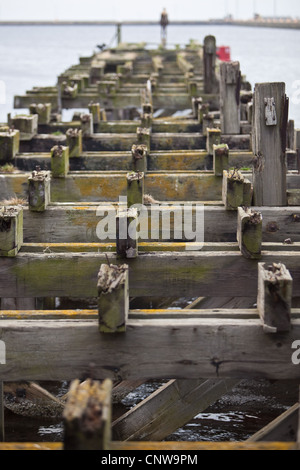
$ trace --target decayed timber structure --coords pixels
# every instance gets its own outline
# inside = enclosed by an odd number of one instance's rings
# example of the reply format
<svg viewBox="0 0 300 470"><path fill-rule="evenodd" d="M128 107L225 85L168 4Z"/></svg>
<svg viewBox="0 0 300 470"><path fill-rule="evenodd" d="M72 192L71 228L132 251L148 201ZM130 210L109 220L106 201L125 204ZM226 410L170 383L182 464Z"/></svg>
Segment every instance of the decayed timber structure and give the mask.
<svg viewBox="0 0 300 470"><path fill-rule="evenodd" d="M31 381L33 397L42 393L34 381L72 381L70 390L63 402L53 400L64 418L64 442L39 444L39 448L128 450L139 449L270 449L287 450L299 447L299 403L248 441L236 443L160 442L244 379L288 380L297 385L300 378L299 354L300 342L300 209L299 160L300 134L288 116L288 100L283 83L249 84L241 72L239 62L218 62L215 37L207 36L202 45L192 40L184 49L148 49L145 44L124 44L83 58L59 76L55 87L35 88L15 98L15 108L28 108L28 115L10 115L0 130L0 255L0 368L1 436L4 441L3 398L15 382ZM112 402L150 379L168 380L159 390L119 419L112 419ZM81 299L80 309L62 310L55 308L55 299ZM191 226L196 227L202 214L203 239L193 239L185 229L188 215ZM0 449L34 449L35 443L2 443ZM76 109L72 122L62 122L62 109ZM172 299L186 298L185 307L168 309Z"/></svg>

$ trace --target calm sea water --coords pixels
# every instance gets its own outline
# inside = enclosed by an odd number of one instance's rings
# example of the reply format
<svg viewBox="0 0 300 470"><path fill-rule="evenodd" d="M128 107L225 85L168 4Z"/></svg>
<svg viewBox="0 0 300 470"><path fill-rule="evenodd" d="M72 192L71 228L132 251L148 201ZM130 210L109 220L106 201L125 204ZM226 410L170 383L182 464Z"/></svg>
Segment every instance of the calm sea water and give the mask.
<svg viewBox="0 0 300 470"><path fill-rule="evenodd" d="M35 86L51 86L55 84L57 75L72 65L78 63L79 57L91 55L93 51L97 49L98 44L114 45L115 26L0 26L0 84L5 84L6 92L6 98L5 103L0 105L0 121L6 121L8 111L13 113L13 97L17 94L21 94ZM290 119L294 119L296 127L300 127L300 93L296 94L300 87L300 31L275 29L226 26L170 26L168 32L168 42L170 46L177 44L185 45L191 38L201 42L208 33L216 36L218 45L230 45L232 54L232 59L240 61L242 72L253 85L260 82L281 81L286 82L287 94L290 98ZM130 42L146 41L151 48L159 44L160 36L159 26L125 26L122 30L122 40ZM2 94L0 88L0 103Z"/></svg>

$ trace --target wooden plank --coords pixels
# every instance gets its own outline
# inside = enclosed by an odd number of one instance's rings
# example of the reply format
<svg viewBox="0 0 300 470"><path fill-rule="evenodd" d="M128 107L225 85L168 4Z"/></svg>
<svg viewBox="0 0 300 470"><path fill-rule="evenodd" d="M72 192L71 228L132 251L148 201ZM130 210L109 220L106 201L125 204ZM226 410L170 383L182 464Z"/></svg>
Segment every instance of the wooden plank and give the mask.
<svg viewBox="0 0 300 470"><path fill-rule="evenodd" d="M159 171L166 170L170 171L179 170L183 171L187 169L203 171L213 169L213 164L212 157L207 154L206 150L180 150L160 151L151 152L148 158L148 169L151 171ZM131 151L120 151L118 152L82 152L80 157L70 158L70 171L128 171L133 169L132 164ZM51 170L50 153L44 152L39 152L18 154L14 160L14 164L16 168L22 171L32 171L38 166L44 170ZM251 168L253 157L252 152L234 150L229 152L229 156L228 167L243 168Z"/></svg>
<svg viewBox="0 0 300 470"><path fill-rule="evenodd" d="M200 451L204 450L223 451L225 450L230 451L242 451L258 450L271 451L287 451L294 450L295 444L294 442L269 442L265 443L225 442L145 442L117 442L115 441L110 443L110 451L124 451L128 452L133 451L144 451L148 450L155 451ZM43 450L52 450L56 451L63 450L63 443L49 443L45 442L39 443L0 443L0 451L11 450L16 451L20 450L24 451ZM182 462L186 462L185 458Z"/></svg>
<svg viewBox="0 0 300 470"><path fill-rule="evenodd" d="M104 217L116 209L117 205L111 204L82 203L84 204L61 203L48 206L42 217L30 211L25 206L23 210L24 224L23 228L24 242L29 243L62 243L66 242L75 243L100 243L96 231L97 225ZM282 243L289 239L294 243L300 242L300 233L299 229L300 217L300 207L282 208L272 208L264 207L259 209L263 217L262 242ZM204 240L212 242L236 242L236 228L237 216L235 212L225 210L223 206L209 205L204 206ZM170 214L170 234L162 233L159 223L159 240L170 241L174 240L174 213L167 204L161 203L156 209L162 214L166 209ZM107 234L111 242L115 240L113 232ZM148 213L149 232L153 223ZM193 223L195 225L195 207L192 211ZM180 208L173 200L173 210ZM150 240L151 232L149 236L145 242Z"/></svg>
<svg viewBox="0 0 300 470"><path fill-rule="evenodd" d="M159 441L164 439L180 427L184 425L218 399L222 395L238 383L238 380L227 381L219 380L199 380L172 380L167 383L154 392L147 398L112 423L112 432L114 440L123 441Z"/></svg>
<svg viewBox="0 0 300 470"><path fill-rule="evenodd" d="M294 441L296 438L298 429L299 403L297 403L287 410L274 420L256 433L249 438L246 442L270 442L274 441L287 442Z"/></svg>
<svg viewBox="0 0 300 470"><path fill-rule="evenodd" d="M276 335L265 335L259 319L237 320L227 319L129 320L126 334L114 336L99 334L97 320L32 320L1 320L1 336L7 347L7 363L0 368L0 380L14 381L23 380L72 380L76 377L86 377L93 362L93 375L98 379L110 378L114 381L157 378L158 380L172 377L176 379L221 378L262 378L279 380L292 379L299 380L300 370L291 361L292 354L291 345L298 340L300 333L300 320L292 320L293 327L289 333Z"/></svg>
<svg viewBox="0 0 300 470"><path fill-rule="evenodd" d="M129 282L130 296L152 296L163 297L168 296L197 297L203 295L209 297L222 297L230 295L237 297L256 297L258 283L257 264L256 260L247 260L236 251L226 251L226 244L223 251L205 252L198 251L174 252L156 252L140 253L136 259L126 259L129 266ZM43 253L20 253L14 258L1 258L0 263L0 297L97 297L97 277L100 266L107 262L106 255L112 264L120 264L121 260L117 259L116 254L110 253L50 253L48 249ZM261 262L271 265L279 262L287 266L294 280L293 297L300 296L300 279L299 252L285 251L279 253L262 251Z"/></svg>

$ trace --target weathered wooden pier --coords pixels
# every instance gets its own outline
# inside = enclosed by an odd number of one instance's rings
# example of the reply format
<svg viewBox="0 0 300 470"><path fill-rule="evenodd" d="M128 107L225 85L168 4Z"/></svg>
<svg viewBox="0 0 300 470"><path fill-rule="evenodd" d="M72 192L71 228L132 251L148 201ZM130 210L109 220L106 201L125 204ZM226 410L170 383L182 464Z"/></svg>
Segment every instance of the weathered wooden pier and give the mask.
<svg viewBox="0 0 300 470"><path fill-rule="evenodd" d="M217 443L197 442L161 442L245 378L290 381L292 388L300 385L300 165L299 160L300 132L289 117L284 83L249 84L238 62L218 62L216 55L216 39L210 35L200 44L193 40L183 49L148 49L145 44L125 44L85 57L60 75L54 87L36 87L15 99L15 108L28 108L28 114L10 115L0 130L0 255L0 368L1 436L4 442L3 396L10 383L48 381L72 381L66 401L60 404L65 428L64 443L0 443L0 449L188 450L297 449L300 443L299 403L246 442ZM112 402L151 378L166 381L159 389L120 418L113 419ZM61 299L76 300L76 309L60 310ZM64 109L75 109L72 122L64 122L60 116ZM175 299L181 299L181 308L170 308Z"/></svg>

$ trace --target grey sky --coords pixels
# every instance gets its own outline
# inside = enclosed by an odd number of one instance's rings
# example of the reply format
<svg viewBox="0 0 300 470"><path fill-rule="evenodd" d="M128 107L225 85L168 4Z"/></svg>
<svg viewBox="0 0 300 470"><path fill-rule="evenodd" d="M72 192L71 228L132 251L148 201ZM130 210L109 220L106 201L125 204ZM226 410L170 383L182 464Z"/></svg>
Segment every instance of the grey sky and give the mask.
<svg viewBox="0 0 300 470"><path fill-rule="evenodd" d="M300 17L300 0L214 0L210 2L201 0L88 0L54 0L45 2L40 0L12 0L8 1L0 0L0 20L7 20L115 20L119 21L132 19L137 20L156 20L160 15L162 8L166 6L171 20L203 19L222 18L229 12L235 17L245 19L252 17L254 11L265 16L271 16L275 13L279 16L287 16Z"/></svg>

